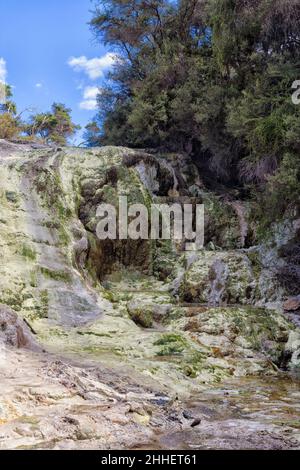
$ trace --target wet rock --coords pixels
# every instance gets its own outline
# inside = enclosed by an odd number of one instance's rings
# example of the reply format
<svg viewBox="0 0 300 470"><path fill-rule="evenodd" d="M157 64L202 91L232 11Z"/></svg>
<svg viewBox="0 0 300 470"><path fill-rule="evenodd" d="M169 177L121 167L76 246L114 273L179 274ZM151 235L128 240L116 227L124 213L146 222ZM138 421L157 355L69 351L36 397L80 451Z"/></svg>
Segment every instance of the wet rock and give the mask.
<svg viewBox="0 0 300 470"><path fill-rule="evenodd" d="M160 398L158 395L158 397L151 399L150 402L160 407L164 407L169 404L170 400L170 398L162 396Z"/></svg>
<svg viewBox="0 0 300 470"><path fill-rule="evenodd" d="M194 419L194 418L191 412L187 410L184 410L182 414L185 419L190 420Z"/></svg>
<svg viewBox="0 0 300 470"><path fill-rule="evenodd" d="M191 423L191 427L193 428L199 426L201 424L201 420L202 419L198 418L196 419Z"/></svg>
<svg viewBox="0 0 300 470"><path fill-rule="evenodd" d="M156 322L161 322L167 317L171 310L173 306L172 304L146 303L147 301L142 304L141 306L141 302L137 302L137 300L134 300L128 303L127 307L130 317L138 324L147 328L152 326L154 320Z"/></svg>

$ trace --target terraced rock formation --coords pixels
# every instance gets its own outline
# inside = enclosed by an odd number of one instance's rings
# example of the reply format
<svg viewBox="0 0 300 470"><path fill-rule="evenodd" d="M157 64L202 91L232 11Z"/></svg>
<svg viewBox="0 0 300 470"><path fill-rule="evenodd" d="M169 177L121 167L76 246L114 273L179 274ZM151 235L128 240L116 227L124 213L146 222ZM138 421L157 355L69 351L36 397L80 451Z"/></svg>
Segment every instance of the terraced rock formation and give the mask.
<svg viewBox="0 0 300 470"><path fill-rule="evenodd" d="M215 429L216 447L235 448L260 446L259 432L268 431L267 448L291 448L299 446L300 438L296 425L297 405L295 385L283 370L296 372L300 364L300 333L283 313L282 304L288 295L272 267L284 262L279 251L299 236L299 222L292 219L273 229L274 237L257 246L254 241L255 224L247 220L247 204L226 199L206 189L195 167L186 157L175 155L157 155L121 148L108 147L99 149L50 148L0 141L0 317L2 332L0 336L0 372L3 378L0 390L0 448L74 448L129 448L158 446L180 448L191 438L195 449L199 444L202 432ZM100 203L118 204L119 196L127 196L129 204L142 203L147 207L156 202L181 203L193 197L206 205L205 249L197 252L185 252L182 245L172 240L99 240L96 233L98 207ZM200 400L215 390L223 404L225 389L243 394L245 380L252 384L272 382L290 393L290 420L284 415L285 403L281 395L276 402L277 414L273 411L260 419L257 414L247 440L239 429L234 437L227 433L226 419L234 419L231 414L210 415L201 411ZM190 422L184 410L189 405L207 426L197 426L190 437ZM222 439L216 432L220 420L225 425ZM10 342L12 324L19 340Z"/></svg>

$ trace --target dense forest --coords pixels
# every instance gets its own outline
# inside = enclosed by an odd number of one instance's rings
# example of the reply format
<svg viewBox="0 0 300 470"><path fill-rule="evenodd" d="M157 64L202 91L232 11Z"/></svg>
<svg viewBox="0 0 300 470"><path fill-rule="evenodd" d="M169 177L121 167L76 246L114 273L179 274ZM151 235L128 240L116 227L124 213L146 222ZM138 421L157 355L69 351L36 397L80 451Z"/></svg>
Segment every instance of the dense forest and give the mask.
<svg viewBox="0 0 300 470"><path fill-rule="evenodd" d="M165 0L100 0L94 12L91 27L97 39L109 46L117 55L118 61L98 96L99 111L94 121L87 126L86 138L90 146L111 144L140 148L149 148L189 153L203 173L225 185L241 187L249 194L254 193L264 200L264 206L273 221L299 203L300 151L300 107L292 103L293 84L300 76L300 33L300 1L293 0L181 0L177 2Z"/></svg>

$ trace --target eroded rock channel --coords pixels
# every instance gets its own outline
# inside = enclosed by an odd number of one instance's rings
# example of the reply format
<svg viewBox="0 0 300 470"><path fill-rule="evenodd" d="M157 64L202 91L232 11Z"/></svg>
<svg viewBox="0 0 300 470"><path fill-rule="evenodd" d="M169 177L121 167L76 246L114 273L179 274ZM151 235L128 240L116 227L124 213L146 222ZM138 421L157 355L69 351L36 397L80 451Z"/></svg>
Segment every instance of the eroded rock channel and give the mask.
<svg viewBox="0 0 300 470"><path fill-rule="evenodd" d="M247 202L217 195L206 189L197 170L187 157L172 155L154 155L122 148L108 147L94 150L39 148L0 141L0 367L0 448L172 448L176 449L219 448L300 448L299 398L300 334L295 324L283 312L283 304L289 294L272 267L287 265L282 253L299 240L299 220L294 218L274 227L274 238L256 244L255 229ZM205 249L194 253L185 252L181 246L172 241L129 240L101 241L96 236L97 208L100 203L118 204L118 196L127 196L129 204L141 203L149 207L151 203L163 201L170 204L196 197L205 204L206 230Z"/></svg>

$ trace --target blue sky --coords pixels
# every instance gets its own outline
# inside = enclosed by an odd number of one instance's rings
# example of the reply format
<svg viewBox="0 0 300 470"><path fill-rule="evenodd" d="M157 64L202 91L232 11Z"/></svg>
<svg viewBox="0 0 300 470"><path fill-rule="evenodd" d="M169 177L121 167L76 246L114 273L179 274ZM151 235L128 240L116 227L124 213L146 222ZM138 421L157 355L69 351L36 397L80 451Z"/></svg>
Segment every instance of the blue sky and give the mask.
<svg viewBox="0 0 300 470"><path fill-rule="evenodd" d="M72 109L73 122L85 126L95 113L95 98L97 90L103 80L103 74L113 63L113 56L103 46L95 41L87 23L92 18L93 2L89 0L0 0L0 16L1 20L0 37L0 81L4 79L13 86L14 98L20 111L30 107L35 108L35 111L47 111L53 102L62 102ZM76 139L77 144L80 139L80 134Z"/></svg>

